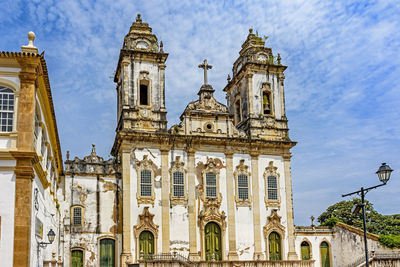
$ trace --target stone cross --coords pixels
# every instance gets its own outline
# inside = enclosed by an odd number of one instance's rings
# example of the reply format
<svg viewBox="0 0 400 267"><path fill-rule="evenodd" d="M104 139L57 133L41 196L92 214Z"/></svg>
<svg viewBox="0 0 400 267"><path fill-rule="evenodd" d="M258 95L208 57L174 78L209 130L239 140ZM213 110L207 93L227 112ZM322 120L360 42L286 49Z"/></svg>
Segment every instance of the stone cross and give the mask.
<svg viewBox="0 0 400 267"><path fill-rule="evenodd" d="M206 86L207 82L207 71L208 69L212 69L212 66L207 64L207 60L205 58L202 65L201 63L198 67L204 69L204 83Z"/></svg>

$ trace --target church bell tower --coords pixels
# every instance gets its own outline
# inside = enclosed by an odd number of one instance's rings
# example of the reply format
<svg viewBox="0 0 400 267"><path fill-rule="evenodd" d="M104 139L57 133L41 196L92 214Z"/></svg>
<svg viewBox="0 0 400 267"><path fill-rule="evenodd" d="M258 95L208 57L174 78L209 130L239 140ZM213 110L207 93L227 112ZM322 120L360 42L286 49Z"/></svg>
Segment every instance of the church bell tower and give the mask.
<svg viewBox="0 0 400 267"><path fill-rule="evenodd" d="M117 109L118 120L117 131L130 130L141 132L160 132L167 130L167 126L165 102L165 62L168 56L163 50L163 46L162 42L158 43L157 37L153 34L151 29L148 24L142 21L140 14L138 14L135 22L132 23L129 33L125 36L123 46L120 52L119 60L114 79L117 84L118 105Z"/></svg>
<svg viewBox="0 0 400 267"><path fill-rule="evenodd" d="M285 113L284 88L284 70L287 68L281 64L281 59L278 53L275 57L270 48L265 47L265 43L266 37L260 37L250 29L246 41L242 44L242 48L237 59L234 64L232 69L233 75L232 79L228 75L228 83L224 89L226 95L229 111L234 118L234 123L237 128L246 132L249 137L259 139L279 141L290 141L288 134L287 119Z"/></svg>

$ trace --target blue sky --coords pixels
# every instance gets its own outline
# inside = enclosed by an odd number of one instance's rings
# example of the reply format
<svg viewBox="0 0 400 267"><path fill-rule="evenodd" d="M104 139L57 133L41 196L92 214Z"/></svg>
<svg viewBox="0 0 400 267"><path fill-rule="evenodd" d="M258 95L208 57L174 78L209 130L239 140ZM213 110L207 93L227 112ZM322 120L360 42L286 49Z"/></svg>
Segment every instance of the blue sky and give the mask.
<svg viewBox="0 0 400 267"><path fill-rule="evenodd" d="M400 1L328 1L324 0L292 1L161 1L142 1L122 0L88 1L66 0L62 1L40 0L26 1L4 0L0 12L0 51L20 51L20 46L27 44L27 32L31 30L36 34L35 46L45 53L49 72L63 154L70 150L72 156L82 157L90 153L91 143L96 143L98 154L108 158L115 134L116 116L116 99L115 86L112 79L124 37L137 13L141 13L144 21L149 23L169 54L166 72L166 101L169 125L175 124L188 102L197 98L197 92L202 83L202 72L197 67L205 57L213 67L209 74L209 81L216 90L217 100L226 103L222 90L250 26L261 35L269 36L266 45L282 55L282 62L289 67L285 72L286 106L291 138L299 143L293 150L292 170L295 223L299 225L309 224L311 214L316 217L330 205L342 199L341 194L356 190L362 186L375 185L378 181L375 173L381 162L387 162L395 171L387 186L370 192L367 197L379 212L386 214L400 213Z"/></svg>

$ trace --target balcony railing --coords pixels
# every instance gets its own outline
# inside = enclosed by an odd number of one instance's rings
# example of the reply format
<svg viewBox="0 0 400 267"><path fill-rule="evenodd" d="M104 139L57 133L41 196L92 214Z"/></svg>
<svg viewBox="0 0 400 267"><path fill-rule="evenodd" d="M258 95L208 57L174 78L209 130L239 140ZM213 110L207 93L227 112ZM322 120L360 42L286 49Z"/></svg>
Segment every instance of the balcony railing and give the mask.
<svg viewBox="0 0 400 267"><path fill-rule="evenodd" d="M229 261L225 260L221 261L204 261L192 262L187 258L177 253L170 254L168 253L164 253L160 254L156 254L152 255L141 254L139 262L141 266L153 267L154 266L162 266L166 267L185 266L208 267L314 267L314 260L283 260L271 261L259 260Z"/></svg>

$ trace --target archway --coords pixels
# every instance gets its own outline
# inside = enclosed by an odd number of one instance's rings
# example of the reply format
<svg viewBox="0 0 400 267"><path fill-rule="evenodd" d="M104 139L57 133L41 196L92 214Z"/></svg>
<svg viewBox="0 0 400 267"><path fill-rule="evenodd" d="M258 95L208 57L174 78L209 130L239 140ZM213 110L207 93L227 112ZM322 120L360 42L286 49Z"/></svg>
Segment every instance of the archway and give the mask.
<svg viewBox="0 0 400 267"><path fill-rule="evenodd" d="M209 222L205 227L205 259L208 261L215 260L220 261L218 260L222 260L222 249L221 234L221 230L218 224L214 222Z"/></svg>

